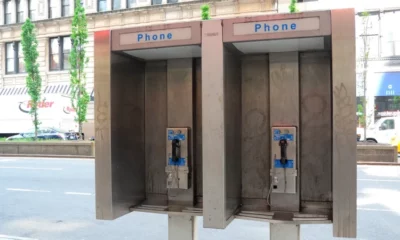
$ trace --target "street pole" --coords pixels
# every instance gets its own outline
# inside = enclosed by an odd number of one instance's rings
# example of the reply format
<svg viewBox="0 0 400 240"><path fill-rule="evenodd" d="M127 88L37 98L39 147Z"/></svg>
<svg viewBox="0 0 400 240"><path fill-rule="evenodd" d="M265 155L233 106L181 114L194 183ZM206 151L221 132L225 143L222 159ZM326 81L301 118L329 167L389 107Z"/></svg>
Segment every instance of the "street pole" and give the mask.
<svg viewBox="0 0 400 240"><path fill-rule="evenodd" d="M278 224L270 223L270 240L300 240L300 225L290 224Z"/></svg>
<svg viewBox="0 0 400 240"><path fill-rule="evenodd" d="M168 218L168 239L171 240L196 240L197 238L197 233L196 218L195 216L177 215L169 215Z"/></svg>

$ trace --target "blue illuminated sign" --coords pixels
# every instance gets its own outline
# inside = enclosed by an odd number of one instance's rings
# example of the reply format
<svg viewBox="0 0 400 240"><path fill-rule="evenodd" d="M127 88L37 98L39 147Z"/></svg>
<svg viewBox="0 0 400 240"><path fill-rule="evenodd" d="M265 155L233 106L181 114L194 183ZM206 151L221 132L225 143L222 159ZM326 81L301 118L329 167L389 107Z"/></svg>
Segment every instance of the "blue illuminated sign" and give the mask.
<svg viewBox="0 0 400 240"><path fill-rule="evenodd" d="M399 96L400 94L400 72L386 72L382 73L375 73L375 77L371 80L372 84L370 88L374 92L374 96Z"/></svg>
<svg viewBox="0 0 400 240"><path fill-rule="evenodd" d="M256 23L255 25L254 23L254 32L258 33L259 32L270 32L289 31L293 31L297 29L297 24L295 23L288 24L284 23L280 24L273 24L273 25L265 23L261 24L260 23Z"/></svg>
<svg viewBox="0 0 400 240"><path fill-rule="evenodd" d="M155 41L170 40L173 38L173 34L171 33L139 33L137 36L137 42L144 42Z"/></svg>

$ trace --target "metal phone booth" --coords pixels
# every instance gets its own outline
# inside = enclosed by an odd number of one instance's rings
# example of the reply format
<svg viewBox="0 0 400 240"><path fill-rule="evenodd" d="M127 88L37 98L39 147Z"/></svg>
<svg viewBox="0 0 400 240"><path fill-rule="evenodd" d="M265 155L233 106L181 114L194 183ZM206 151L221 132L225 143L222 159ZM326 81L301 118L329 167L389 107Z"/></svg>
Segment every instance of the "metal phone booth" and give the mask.
<svg viewBox="0 0 400 240"><path fill-rule="evenodd" d="M201 101L201 22L184 22L179 23L95 32L95 89L96 169L96 218L111 220L133 211L137 211L168 214L170 219L169 224L171 239L190 236L195 224L195 216L202 215L202 202ZM180 227L191 230L183 233L179 231Z"/></svg>
<svg viewBox="0 0 400 240"><path fill-rule="evenodd" d="M270 222L270 240L300 239L300 224L333 224L333 237L356 238L356 168L355 113L356 109L355 40L355 13L353 9L336 9L338 10L255 16L209 21L203 23L202 55L203 59L202 70L204 78L203 83L203 165L204 227L223 229L235 218Z"/></svg>

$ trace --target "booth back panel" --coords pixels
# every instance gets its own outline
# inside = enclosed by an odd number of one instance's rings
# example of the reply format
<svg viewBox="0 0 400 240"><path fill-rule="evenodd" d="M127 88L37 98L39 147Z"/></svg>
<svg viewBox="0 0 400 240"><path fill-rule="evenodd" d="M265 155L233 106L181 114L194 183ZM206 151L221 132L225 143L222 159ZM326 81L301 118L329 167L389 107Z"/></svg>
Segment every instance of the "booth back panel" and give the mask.
<svg viewBox="0 0 400 240"><path fill-rule="evenodd" d="M270 139L269 116L269 68L268 55L264 54L263 55L245 56L242 59L242 153L242 192L243 204L254 209L264 208L265 211L267 207L267 198L270 185L270 178L269 174L270 164L269 137Z"/></svg>
<svg viewBox="0 0 400 240"><path fill-rule="evenodd" d="M332 125L331 88L331 56L329 52L308 52L300 54L300 80L301 110L300 158L301 164L301 201L332 202Z"/></svg>

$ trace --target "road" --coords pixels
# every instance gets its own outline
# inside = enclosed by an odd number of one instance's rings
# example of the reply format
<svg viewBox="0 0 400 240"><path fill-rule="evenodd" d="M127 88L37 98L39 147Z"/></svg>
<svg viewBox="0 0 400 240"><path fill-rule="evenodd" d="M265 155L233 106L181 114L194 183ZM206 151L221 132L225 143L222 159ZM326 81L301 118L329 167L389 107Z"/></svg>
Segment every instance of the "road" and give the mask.
<svg viewBox="0 0 400 240"><path fill-rule="evenodd" d="M95 220L94 160L64 159L50 159L0 158L0 240L138 240L167 240L167 219L165 215L137 213L132 213L114 221L105 221ZM400 239L400 167L394 166L358 166L358 240L389 240ZM198 218L200 240L269 240L269 223L238 220L231 223L225 231L201 228L202 219ZM333 240L339 238L332 238L332 225L309 225L301 227L302 240Z"/></svg>

